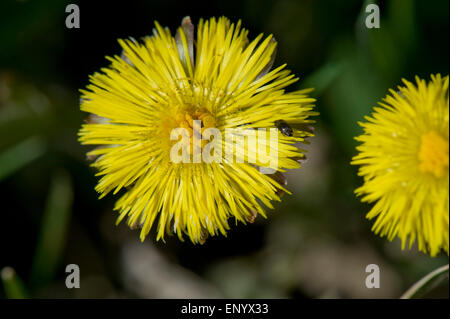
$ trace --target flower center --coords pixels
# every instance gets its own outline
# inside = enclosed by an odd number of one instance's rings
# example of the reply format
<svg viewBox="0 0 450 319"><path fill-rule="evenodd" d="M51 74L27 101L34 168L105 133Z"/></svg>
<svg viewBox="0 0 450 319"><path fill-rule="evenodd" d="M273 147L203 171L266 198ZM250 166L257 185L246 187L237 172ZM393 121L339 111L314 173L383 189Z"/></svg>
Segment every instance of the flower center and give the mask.
<svg viewBox="0 0 450 319"><path fill-rule="evenodd" d="M175 116L175 120L177 127L184 128L189 132L189 137L188 135L190 145L189 149L189 153L192 154L193 149L194 145L194 137L200 140L201 149L210 141L201 139L203 131L208 128L212 128L216 126L216 122L214 117L208 111L204 109L191 110L187 109L188 110L180 110Z"/></svg>
<svg viewBox="0 0 450 319"><path fill-rule="evenodd" d="M430 131L429 133L422 135L420 148L418 156L420 162L419 167L420 171L434 174L438 179L444 176L445 169L449 167L449 143L437 133L434 131Z"/></svg>

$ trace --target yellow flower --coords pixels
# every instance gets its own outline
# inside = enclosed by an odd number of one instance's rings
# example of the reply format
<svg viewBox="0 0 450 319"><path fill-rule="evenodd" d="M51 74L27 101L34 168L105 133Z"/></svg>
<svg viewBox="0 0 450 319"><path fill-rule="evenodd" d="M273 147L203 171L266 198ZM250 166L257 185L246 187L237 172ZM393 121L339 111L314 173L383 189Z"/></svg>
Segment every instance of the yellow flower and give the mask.
<svg viewBox="0 0 450 319"><path fill-rule="evenodd" d="M352 164L360 165L359 175L364 177L364 184L356 190L356 194L362 197L363 202L377 202L367 215L368 219L377 218L372 228L374 232L391 240L397 236L402 240L403 250L409 237L409 248L417 240L419 250L434 256L443 248L449 254L449 76L443 77L433 74L429 83L416 77L417 86L403 79L404 87L398 87L398 91L390 90L390 94L374 110L372 117L366 117L367 122L359 124L364 128L364 134L355 139L362 143L356 148L360 153L353 158Z"/></svg>
<svg viewBox="0 0 450 319"><path fill-rule="evenodd" d="M193 25L187 16L173 38L168 28L163 28L156 22L153 36L145 37L141 44L133 39L118 41L123 49L122 55L107 58L112 64L90 77L91 83L82 91L81 109L92 114L79 131L81 143L101 146L87 154L97 160L93 164L102 177L96 188L101 197L112 191L116 193L124 188L124 193L114 206L119 213L118 222L127 217L129 227L141 227L140 239L144 240L154 223L157 229L157 240L163 239L166 233L176 233L182 241L184 232L195 243L202 243L208 235L227 234L229 217L244 223L251 222L259 214L265 217L264 206L272 208L271 201L280 199L285 183L280 172L298 167L304 151L293 144L313 135L305 129L311 121L313 100L306 95L308 90L286 93L285 88L297 80L283 65L270 71L275 55L276 42L271 35L264 39L262 34L249 44L246 30L241 27L241 23L233 24L226 18L200 20L195 41ZM245 153L231 149L236 161L221 155L214 162L195 161L192 156L206 148L211 139L207 138L196 143L196 138L214 127L225 137L227 129L275 129L275 121L284 125L276 134L276 144L244 145ZM187 151L189 162L174 162L171 151L177 144ZM179 128L183 129L180 144L171 135ZM262 174L261 168L273 168L272 174ZM234 135L240 146L239 134ZM224 149L231 145L225 141ZM258 157L254 163L248 159Z"/></svg>

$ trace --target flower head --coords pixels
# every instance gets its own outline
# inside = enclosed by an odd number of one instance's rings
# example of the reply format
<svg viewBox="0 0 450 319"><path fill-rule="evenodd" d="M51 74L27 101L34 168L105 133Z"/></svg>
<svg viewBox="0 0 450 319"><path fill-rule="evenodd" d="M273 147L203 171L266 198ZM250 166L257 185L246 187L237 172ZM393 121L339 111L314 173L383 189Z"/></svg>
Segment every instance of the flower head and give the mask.
<svg viewBox="0 0 450 319"><path fill-rule="evenodd" d="M260 35L250 43L247 37L248 31L242 28L240 22L233 24L226 18L200 20L194 41L194 27L187 16L175 36L157 23L153 36L145 37L141 43L132 39L118 41L124 50L121 56L108 57L112 64L89 78L91 82L82 93L81 109L92 114L79 133L82 144L101 145L88 154L96 159L93 165L102 177L96 188L102 197L111 191L115 194L124 188L123 194L114 207L119 213L118 222L127 217L129 227L140 227L142 241L156 223L157 239L163 239L166 233L176 233L182 241L184 233L195 243L203 242L207 235L227 234L229 218L234 218L236 222L252 222L257 214L265 216L264 206L272 208L271 201L279 200L285 184L280 174L287 169L300 167L299 160L303 158L303 151L293 144L313 135L305 129L311 121L313 99L307 97L308 90L286 93L285 88L297 80L283 65L271 70L275 55L276 43L273 37ZM283 121L283 130L275 130L276 143L260 140L258 134L258 144L247 144L242 148L232 146L243 146L247 139L231 129L259 130L276 128L276 121ZM220 135L234 137L234 145L227 140L214 149L207 146ZM196 160L196 155L212 151L217 156L211 161ZM221 153L222 149L231 150L231 158ZM273 169L271 174L263 174L260 168ZM184 161L175 161L181 149Z"/></svg>
<svg viewBox="0 0 450 319"><path fill-rule="evenodd" d="M404 249L409 236L409 248L417 240L419 250L434 256L443 248L449 254L449 76L432 75L430 82L416 78L416 85L403 79L405 86L399 87L397 91L392 90L379 107L375 107L371 117L366 117L367 122L359 124L364 128L364 134L356 138L362 144L357 147L359 154L354 157L352 164L360 165L359 175L364 177L364 184L355 191L365 202L377 202L367 215L368 219L376 218L373 228L374 232L391 240L396 237L401 238Z"/></svg>

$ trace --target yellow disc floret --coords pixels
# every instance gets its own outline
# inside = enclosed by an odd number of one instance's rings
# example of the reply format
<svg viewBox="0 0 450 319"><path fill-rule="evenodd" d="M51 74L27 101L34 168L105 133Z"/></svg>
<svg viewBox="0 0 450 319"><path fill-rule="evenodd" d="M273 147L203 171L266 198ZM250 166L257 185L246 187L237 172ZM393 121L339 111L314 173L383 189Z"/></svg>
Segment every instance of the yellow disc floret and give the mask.
<svg viewBox="0 0 450 319"><path fill-rule="evenodd" d="M193 110L193 108L184 108L186 109L179 110L175 116L176 128L182 128L186 129L187 136L185 136L189 142L189 149L188 147L189 154L193 154L194 150L194 137L200 140L201 148L202 148L209 142L201 137L205 129L210 128L214 128L216 125L216 121L213 115L210 114L206 109L200 108Z"/></svg>
<svg viewBox="0 0 450 319"><path fill-rule="evenodd" d="M364 179L364 184L355 190L356 194L362 197L363 202L374 203L366 218L375 219L372 229L375 233L390 239L400 238L403 248L416 242L419 250L435 256L442 250L449 254L449 76L431 75L431 82L416 77L416 83L403 80L404 86L399 86L397 90L392 90L374 110L372 116L366 118L366 122L360 123L365 133L356 138L361 144L357 147L358 153L353 159L352 164L360 165L359 173Z"/></svg>
<svg viewBox="0 0 450 319"><path fill-rule="evenodd" d="M259 170L263 167L283 171L301 166L294 158L302 158L304 151L298 147L310 134L301 129L313 122L313 99L308 96L309 89L288 92L287 87L298 80L284 64L272 69L277 43L272 35L260 35L249 41L248 31L241 26L241 22L233 23L225 17L200 20L196 27L187 16L174 35L156 22L153 34L138 41L132 39L118 40L123 50L121 56L107 57L111 64L90 77L90 83L82 93L81 110L95 115L103 120L84 124L79 133L82 144L100 146L88 153L96 159L93 165L101 177L96 189L102 197L109 193L123 193L114 208L118 213L117 223L124 219L131 228L141 228L140 237L143 241L152 228L156 228L156 240L163 239L166 234L176 234L182 241L185 234L194 243L202 243L208 236L225 235L230 227L229 221L246 223L257 215L266 217L265 208L273 208L271 202L280 200L278 191L285 186ZM242 127L270 131L278 119L298 126L293 136L282 136L269 146L270 153L256 146L247 147L248 154L254 154L269 161L253 163L227 160L225 150L220 156L219 147L213 147L216 136L221 136L223 149L227 150L226 132ZM183 161L174 161L171 154L180 149ZM211 150L213 161L204 160L203 151ZM233 151L231 147L233 158L249 156ZM184 155L189 155L191 161L184 161Z"/></svg>
<svg viewBox="0 0 450 319"><path fill-rule="evenodd" d="M434 174L438 178L442 178L446 169L448 169L449 163L449 142L441 137L439 134L434 131L432 131L423 135L422 134L420 148L418 156L420 163L419 168L422 172L426 172Z"/></svg>

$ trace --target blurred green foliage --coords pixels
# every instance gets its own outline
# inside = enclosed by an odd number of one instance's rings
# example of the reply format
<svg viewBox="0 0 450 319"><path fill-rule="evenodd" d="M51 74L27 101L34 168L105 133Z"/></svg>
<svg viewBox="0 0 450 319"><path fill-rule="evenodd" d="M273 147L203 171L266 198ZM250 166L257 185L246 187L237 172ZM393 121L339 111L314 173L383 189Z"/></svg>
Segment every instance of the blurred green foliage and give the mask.
<svg viewBox="0 0 450 319"><path fill-rule="evenodd" d="M4 267L1 271L0 275L3 285L6 297L10 299L23 299L28 297L28 294L24 285L22 281L15 272L14 268L8 267Z"/></svg>
<svg viewBox="0 0 450 319"><path fill-rule="evenodd" d="M285 62L301 79L291 89L313 87L319 113L316 129L317 135L308 147L310 160L303 168L289 176L289 186L295 195L286 196L266 220L259 220L253 225L235 227L227 238L213 238L202 246L193 246L170 237L166 243L154 243L151 234L147 242L162 256L158 263L163 271L170 263L183 279L195 274L186 284L193 295L198 287L191 282L215 288L221 297L397 297L422 276L448 261L448 257L443 255L433 259L415 251L402 253L398 241L391 243L370 233L371 223L363 218L369 207L360 204L352 192L361 182L348 162L355 153L353 137L362 132L357 124L388 91L401 83L402 77L411 80L416 75L427 79L431 73L448 74L448 0L427 1L412 0L378 1L381 11L381 29L364 28L365 5L375 1L253 0L188 3L173 1L136 1L117 6L107 2L80 1L81 30L64 28L66 1L47 0L42 1L1 1L0 6L0 188L3 216L0 228L2 281L4 288L0 295L8 298L33 297L131 297L162 296L160 289L136 292L128 282L122 259L125 242L138 242L138 235L124 226L114 227L113 196L98 201L94 189L96 178L85 157L87 149L77 143L77 132L86 115L78 110L78 90L87 84L88 75L107 65L104 56L121 53L116 39L131 36L138 38L150 33L154 19L174 30L183 16L190 15L195 23L199 18L225 15L234 21L242 19L252 38L261 32L274 34L279 46L275 66ZM379 262L388 279L379 292L369 292L363 286L365 264ZM64 264L80 264L83 289L71 292L64 287ZM145 274L157 281L159 267L153 267ZM156 251L150 250L144 258L154 256ZM436 296L448 296L448 291L443 290Z"/></svg>

